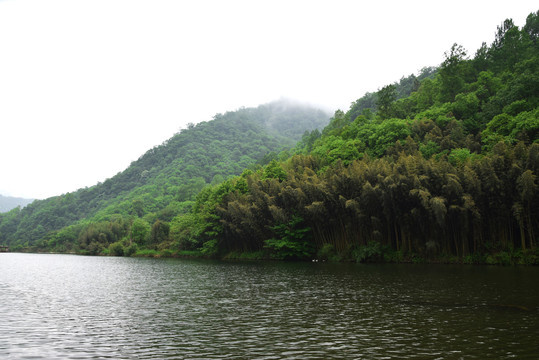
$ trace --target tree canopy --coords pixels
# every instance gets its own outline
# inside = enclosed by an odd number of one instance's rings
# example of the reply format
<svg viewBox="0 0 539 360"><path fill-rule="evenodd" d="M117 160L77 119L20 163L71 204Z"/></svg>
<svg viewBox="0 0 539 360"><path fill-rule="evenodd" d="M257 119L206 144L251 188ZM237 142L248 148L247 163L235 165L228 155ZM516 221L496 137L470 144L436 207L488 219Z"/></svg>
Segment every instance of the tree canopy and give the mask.
<svg viewBox="0 0 539 360"><path fill-rule="evenodd" d="M350 261L431 261L539 264L539 180L539 11L529 15L521 29L509 19L501 23L490 46L485 43L473 55L456 43L449 49L439 67L424 67L419 74L405 77L353 102L347 112L338 110L322 130L323 112L283 102L216 115L212 121L192 126L146 154L119 175L97 186L46 200L0 215L0 242L24 249L119 255L184 255L301 260L316 259Z"/></svg>

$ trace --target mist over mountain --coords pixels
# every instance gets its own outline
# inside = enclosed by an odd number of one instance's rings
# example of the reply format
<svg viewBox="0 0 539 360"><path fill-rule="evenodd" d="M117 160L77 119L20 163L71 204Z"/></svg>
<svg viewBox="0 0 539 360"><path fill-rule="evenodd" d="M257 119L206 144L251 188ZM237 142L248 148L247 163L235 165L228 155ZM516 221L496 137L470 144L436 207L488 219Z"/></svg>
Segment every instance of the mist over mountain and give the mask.
<svg viewBox="0 0 539 360"><path fill-rule="evenodd" d="M306 130L321 129L329 122L330 114L311 106L283 99L253 108L246 108L215 115L213 119L196 125L191 124L160 145L149 150L126 169L96 185L73 192L37 201L22 209L17 209L0 217L0 243L16 244L33 243L46 235L84 219L105 219L113 214L136 215L164 212L168 214L164 218L170 218L185 210L199 191L207 185L219 183L231 176L238 175L245 169L268 161L282 150L293 147Z"/></svg>
<svg viewBox="0 0 539 360"><path fill-rule="evenodd" d="M336 110L327 125L327 114L317 109L284 101L218 114L210 121L190 126L161 145L149 150L126 170L96 186L35 203L0 215L0 241L15 250L69 252L84 254L154 256L196 256L249 259L418 262L484 263L491 264L539 264L539 221L539 12L530 13L521 29L508 18L497 29L493 43L479 47L472 58L461 45L455 44L444 54L445 60L436 68L424 68L419 74L402 78L354 101L348 111Z"/></svg>

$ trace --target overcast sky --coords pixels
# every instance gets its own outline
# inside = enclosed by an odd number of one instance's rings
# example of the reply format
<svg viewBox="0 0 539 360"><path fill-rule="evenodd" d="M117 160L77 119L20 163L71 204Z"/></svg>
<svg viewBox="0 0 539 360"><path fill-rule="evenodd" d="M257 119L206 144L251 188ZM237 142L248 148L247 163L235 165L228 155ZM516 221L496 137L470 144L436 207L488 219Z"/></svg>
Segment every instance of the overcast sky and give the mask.
<svg viewBox="0 0 539 360"><path fill-rule="evenodd" d="M318 104L331 109L347 110L353 100L428 66L440 65L445 51L455 42L464 46L472 56L483 41L492 43L497 24L510 17L521 27L528 13L539 10L537 1L341 1L337 0L317 1L257 1L75 0L0 0L0 194L33 198L45 198L93 185L122 171L150 148L163 142L188 123L211 120L216 113L254 106L284 97Z"/></svg>

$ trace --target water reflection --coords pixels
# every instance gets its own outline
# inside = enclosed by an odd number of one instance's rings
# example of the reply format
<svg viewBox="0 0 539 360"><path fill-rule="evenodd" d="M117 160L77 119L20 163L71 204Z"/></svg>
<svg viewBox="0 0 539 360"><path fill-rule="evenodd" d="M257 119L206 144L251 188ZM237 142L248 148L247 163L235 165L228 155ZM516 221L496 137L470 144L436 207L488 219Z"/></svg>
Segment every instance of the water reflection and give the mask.
<svg viewBox="0 0 539 360"><path fill-rule="evenodd" d="M0 358L115 358L173 358L177 359L246 358L274 359L383 358L472 358L535 357L539 335L538 288L539 269L459 266L311 264L297 263L243 263L190 260L109 258L56 255L0 254Z"/></svg>

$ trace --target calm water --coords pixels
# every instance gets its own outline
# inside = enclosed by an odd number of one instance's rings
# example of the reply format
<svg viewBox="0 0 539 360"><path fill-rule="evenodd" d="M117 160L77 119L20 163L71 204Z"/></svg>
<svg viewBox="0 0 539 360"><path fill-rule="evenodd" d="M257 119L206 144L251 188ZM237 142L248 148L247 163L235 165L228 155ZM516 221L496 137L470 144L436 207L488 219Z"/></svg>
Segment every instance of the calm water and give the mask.
<svg viewBox="0 0 539 360"><path fill-rule="evenodd" d="M164 259L147 259L20 254L0 254L0 359L86 359L90 358L137 359L199 359L222 358L243 359L414 358L418 359L447 358L537 358L539 354L539 268L417 265L363 265L292 263L246 263Z"/></svg>

